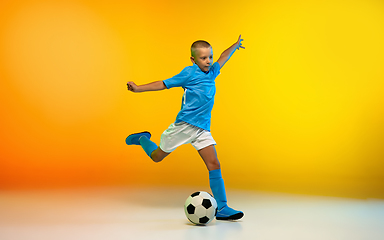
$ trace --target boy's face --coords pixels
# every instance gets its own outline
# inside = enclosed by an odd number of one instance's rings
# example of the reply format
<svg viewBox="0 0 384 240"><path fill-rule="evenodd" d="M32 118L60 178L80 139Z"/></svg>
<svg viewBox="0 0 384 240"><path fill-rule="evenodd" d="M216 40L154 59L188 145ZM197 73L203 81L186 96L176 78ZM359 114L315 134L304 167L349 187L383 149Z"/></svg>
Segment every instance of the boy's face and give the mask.
<svg viewBox="0 0 384 240"><path fill-rule="evenodd" d="M191 59L192 63L194 63L199 66L200 69L204 72L205 72L209 71L212 66L213 62L213 52L211 47L208 48L204 47L200 47L202 48L197 48L195 53L195 57L192 56Z"/></svg>

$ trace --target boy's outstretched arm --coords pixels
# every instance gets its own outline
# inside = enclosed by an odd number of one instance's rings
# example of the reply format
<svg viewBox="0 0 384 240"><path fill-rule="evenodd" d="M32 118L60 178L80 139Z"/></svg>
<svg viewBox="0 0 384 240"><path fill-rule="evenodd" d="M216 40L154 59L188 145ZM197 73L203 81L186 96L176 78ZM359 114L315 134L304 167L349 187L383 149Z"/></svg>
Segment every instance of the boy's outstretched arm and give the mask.
<svg viewBox="0 0 384 240"><path fill-rule="evenodd" d="M138 86L133 82L128 82L127 85L128 90L134 92L139 93L137 92L155 91L167 89L163 81L158 81Z"/></svg>
<svg viewBox="0 0 384 240"><path fill-rule="evenodd" d="M241 48L245 49L245 47L243 47L241 41L243 41L243 39L241 39L241 35L240 34L238 41L230 47L223 52L220 57L217 61L219 64L221 69L224 65L230 58L237 49Z"/></svg>

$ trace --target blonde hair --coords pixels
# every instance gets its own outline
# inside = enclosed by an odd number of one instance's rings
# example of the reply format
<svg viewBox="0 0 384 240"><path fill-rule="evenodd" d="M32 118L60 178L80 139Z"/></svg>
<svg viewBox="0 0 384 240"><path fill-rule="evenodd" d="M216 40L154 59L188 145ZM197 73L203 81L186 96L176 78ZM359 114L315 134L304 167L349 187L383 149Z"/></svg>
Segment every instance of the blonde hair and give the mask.
<svg viewBox="0 0 384 240"><path fill-rule="evenodd" d="M198 48L202 48L203 47L208 48L212 46L206 41L202 40L197 40L199 41L196 41L192 44L191 49L191 56L194 57L196 56L196 51Z"/></svg>

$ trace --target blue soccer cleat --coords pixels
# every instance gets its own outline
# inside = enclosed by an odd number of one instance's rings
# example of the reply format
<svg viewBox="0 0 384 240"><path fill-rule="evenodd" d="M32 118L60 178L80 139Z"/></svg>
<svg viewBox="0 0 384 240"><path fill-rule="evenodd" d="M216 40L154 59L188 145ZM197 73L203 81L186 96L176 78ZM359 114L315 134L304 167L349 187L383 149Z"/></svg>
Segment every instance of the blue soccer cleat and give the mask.
<svg viewBox="0 0 384 240"><path fill-rule="evenodd" d="M240 211L235 210L227 206L226 206L221 209L217 211L216 218L218 220L237 220L241 219L244 215L244 213Z"/></svg>
<svg viewBox="0 0 384 240"><path fill-rule="evenodd" d="M139 138L140 140L140 137L144 136L148 138L149 139L151 138L151 134L149 132L145 131L146 132L142 132L129 135L126 139L126 144L129 145L140 145Z"/></svg>

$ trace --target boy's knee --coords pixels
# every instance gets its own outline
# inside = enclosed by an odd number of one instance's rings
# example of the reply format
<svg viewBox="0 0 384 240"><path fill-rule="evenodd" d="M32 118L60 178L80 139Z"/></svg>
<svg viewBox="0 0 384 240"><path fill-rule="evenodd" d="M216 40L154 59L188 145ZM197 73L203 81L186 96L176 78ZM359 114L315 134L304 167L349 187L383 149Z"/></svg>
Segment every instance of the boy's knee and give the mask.
<svg viewBox="0 0 384 240"><path fill-rule="evenodd" d="M152 160L157 163L158 162L162 161L164 159L162 158L157 154L156 155L156 151L154 151L153 153L152 151L151 158Z"/></svg>
<svg viewBox="0 0 384 240"><path fill-rule="evenodd" d="M156 163L160 162L165 158L163 157L155 156L151 156L152 160Z"/></svg>
<svg viewBox="0 0 384 240"><path fill-rule="evenodd" d="M162 161L169 153L166 153L158 149L156 150L151 153L151 159L155 162L157 163Z"/></svg>
<svg viewBox="0 0 384 240"><path fill-rule="evenodd" d="M213 165L213 169L220 169L220 164L217 160Z"/></svg>
<svg viewBox="0 0 384 240"><path fill-rule="evenodd" d="M208 166L207 166L209 170L213 170L220 169L220 163L217 158L216 158L209 160L207 163Z"/></svg>

